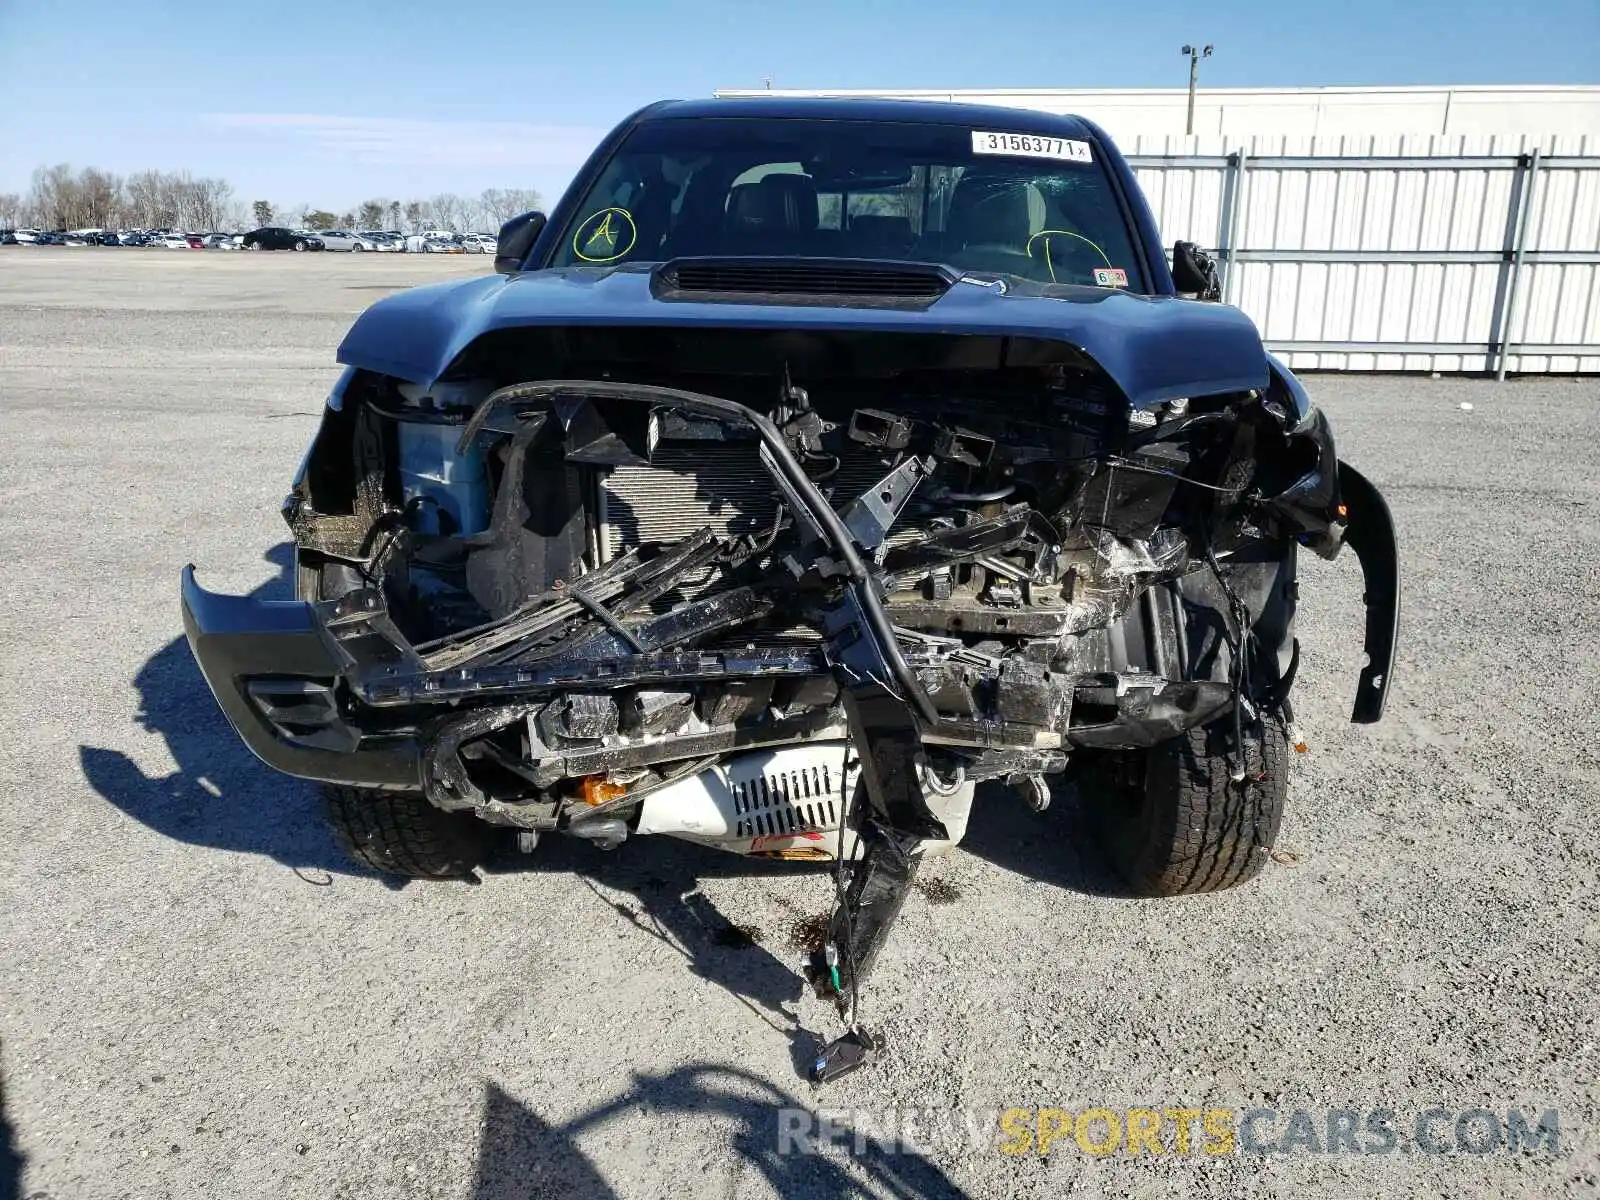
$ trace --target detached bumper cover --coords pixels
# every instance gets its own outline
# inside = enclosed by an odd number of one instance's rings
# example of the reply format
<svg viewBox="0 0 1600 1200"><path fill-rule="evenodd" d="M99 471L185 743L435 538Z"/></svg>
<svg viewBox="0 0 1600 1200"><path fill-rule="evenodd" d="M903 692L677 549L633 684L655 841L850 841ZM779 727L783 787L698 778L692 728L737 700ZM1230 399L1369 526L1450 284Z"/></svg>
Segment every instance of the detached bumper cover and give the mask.
<svg viewBox="0 0 1600 1200"><path fill-rule="evenodd" d="M1397 538L1390 510L1381 494L1358 470L1341 460L1339 467L1340 495L1347 509L1345 543L1355 552L1363 572L1365 613L1364 648L1368 661L1361 671L1351 719L1352 723L1370 724L1381 720L1393 672L1398 629L1401 590Z"/></svg>
<svg viewBox="0 0 1600 1200"><path fill-rule="evenodd" d="M197 583L192 565L181 573L181 604L185 632L195 658L222 711L249 749L269 766L290 775L321 781L379 788L419 789L421 785L419 746L414 738L405 736L372 737L361 733L340 714L333 697L340 668L320 631L310 605L299 601L267 601L210 592ZM296 722L290 701L300 692L325 698L312 723Z"/></svg>

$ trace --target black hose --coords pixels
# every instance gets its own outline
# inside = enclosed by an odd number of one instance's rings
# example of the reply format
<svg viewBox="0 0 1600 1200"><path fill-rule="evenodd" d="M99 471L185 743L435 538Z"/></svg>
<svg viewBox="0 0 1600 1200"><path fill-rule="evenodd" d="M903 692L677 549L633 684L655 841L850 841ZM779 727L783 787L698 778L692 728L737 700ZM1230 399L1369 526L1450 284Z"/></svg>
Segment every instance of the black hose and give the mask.
<svg viewBox="0 0 1600 1200"><path fill-rule="evenodd" d="M987 503L1004 499L1015 493L1016 485L1012 483L987 492L970 493L948 492L944 494L944 498L955 502L968 503Z"/></svg>

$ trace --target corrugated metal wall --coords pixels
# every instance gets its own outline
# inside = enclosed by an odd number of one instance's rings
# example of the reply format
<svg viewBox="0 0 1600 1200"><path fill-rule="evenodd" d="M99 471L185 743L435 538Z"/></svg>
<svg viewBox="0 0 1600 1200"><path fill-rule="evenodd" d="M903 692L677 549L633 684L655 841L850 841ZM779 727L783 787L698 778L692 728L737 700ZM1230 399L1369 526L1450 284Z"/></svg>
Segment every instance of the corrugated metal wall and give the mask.
<svg viewBox="0 0 1600 1200"><path fill-rule="evenodd" d="M1168 242L1193 239L1216 253L1223 267L1225 299L1242 307L1257 323L1269 345L1297 369L1600 373L1600 137L1480 138L1429 136L1230 139L1174 136L1136 139L1125 146Z"/></svg>

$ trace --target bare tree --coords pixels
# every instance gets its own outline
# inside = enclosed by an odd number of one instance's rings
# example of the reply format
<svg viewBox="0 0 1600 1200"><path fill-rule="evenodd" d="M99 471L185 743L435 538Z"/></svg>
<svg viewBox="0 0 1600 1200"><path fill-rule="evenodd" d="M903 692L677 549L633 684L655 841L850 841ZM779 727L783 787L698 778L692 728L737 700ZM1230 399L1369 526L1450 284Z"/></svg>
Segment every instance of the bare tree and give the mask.
<svg viewBox="0 0 1600 1200"><path fill-rule="evenodd" d="M122 182L117 176L94 168L87 168L80 172L75 182L75 198L72 227L83 228L91 227L104 229L114 225L119 211Z"/></svg>
<svg viewBox="0 0 1600 1200"><path fill-rule="evenodd" d="M119 213L122 182L115 176L92 167L76 173L67 163L35 169L26 206L34 218L51 229L105 228L114 223Z"/></svg>
<svg viewBox="0 0 1600 1200"><path fill-rule="evenodd" d="M434 223L437 227L456 232L463 232L466 215L466 207L461 197L451 193L441 193L432 197L429 202Z"/></svg>
<svg viewBox="0 0 1600 1200"><path fill-rule="evenodd" d="M89 228L165 228L187 230L216 230L253 223L258 227L297 219L303 227L345 227L407 229L440 228L462 233L470 229L494 229L518 214L538 208L542 199L535 189L487 189L475 198L448 193L407 201L373 198L339 216L308 206L284 210L263 199L247 204L235 198L231 184L223 178L195 177L186 171L141 170L123 179L94 167L77 170L65 163L36 168L27 194L0 194L0 227L32 222L53 229Z"/></svg>
<svg viewBox="0 0 1600 1200"><path fill-rule="evenodd" d="M66 163L50 167L35 168L31 181L30 205L41 224L48 229L63 229L68 227L69 211L74 202L73 194L75 183L71 167Z"/></svg>
<svg viewBox="0 0 1600 1200"><path fill-rule="evenodd" d="M479 207L483 225L496 229L510 219L523 213L537 209L541 203L540 193L532 189L486 189L479 198Z"/></svg>
<svg viewBox="0 0 1600 1200"><path fill-rule="evenodd" d="M130 176L124 183L123 222L141 228L165 227L171 225L176 219L176 214L165 210L162 179L158 171L141 171Z"/></svg>
<svg viewBox="0 0 1600 1200"><path fill-rule="evenodd" d="M217 230L225 223L231 206L232 186L225 179L208 177L192 181L189 185L192 198L192 213L193 227L208 231Z"/></svg>
<svg viewBox="0 0 1600 1200"><path fill-rule="evenodd" d="M140 171L115 188L116 202L112 205L122 224L143 227L214 230L233 219L235 214L231 184L220 178L196 178L185 172ZM89 197L104 193L106 184L93 178L101 173L85 172L80 178L80 190Z"/></svg>

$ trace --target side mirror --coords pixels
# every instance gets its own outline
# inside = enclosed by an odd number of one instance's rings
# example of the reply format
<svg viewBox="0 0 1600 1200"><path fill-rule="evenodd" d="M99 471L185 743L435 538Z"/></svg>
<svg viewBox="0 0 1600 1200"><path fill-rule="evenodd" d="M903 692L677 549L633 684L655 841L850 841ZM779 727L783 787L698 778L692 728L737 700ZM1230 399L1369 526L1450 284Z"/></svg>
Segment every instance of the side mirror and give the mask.
<svg viewBox="0 0 1600 1200"><path fill-rule="evenodd" d="M546 214L534 210L515 217L503 224L498 234L494 267L497 273L514 274L518 272L546 223Z"/></svg>
<svg viewBox="0 0 1600 1200"><path fill-rule="evenodd" d="M1216 266L1210 256L1195 242L1179 241L1174 244L1172 273L1177 292L1194 294L1200 300L1216 301L1221 299L1221 289Z"/></svg>

